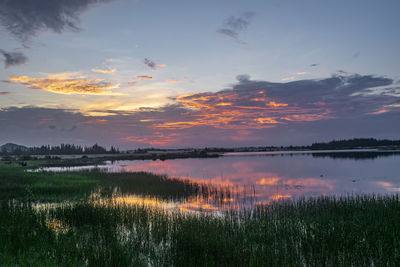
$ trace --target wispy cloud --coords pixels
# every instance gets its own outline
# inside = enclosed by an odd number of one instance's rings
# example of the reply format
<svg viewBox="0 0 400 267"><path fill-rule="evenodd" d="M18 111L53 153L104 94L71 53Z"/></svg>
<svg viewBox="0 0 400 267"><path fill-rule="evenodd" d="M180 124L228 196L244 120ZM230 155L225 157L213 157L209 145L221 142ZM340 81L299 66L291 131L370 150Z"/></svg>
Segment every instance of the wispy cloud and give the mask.
<svg viewBox="0 0 400 267"><path fill-rule="evenodd" d="M292 75L292 76L287 77L280 79L283 81L292 81L296 79L296 76L302 76L310 74L309 72L297 72L293 74Z"/></svg>
<svg viewBox="0 0 400 267"><path fill-rule="evenodd" d="M150 135L142 136L132 136L122 137L121 140L122 140L129 143L133 143L146 144L154 146L165 146L170 145L179 144L181 134L177 133L170 133L154 132Z"/></svg>
<svg viewBox="0 0 400 267"><path fill-rule="evenodd" d="M4 92L0 92L0 95L6 95L15 94L13 92L3 91Z"/></svg>
<svg viewBox="0 0 400 267"><path fill-rule="evenodd" d="M114 89L119 87L120 85L109 82L107 82L102 79L92 79L80 76L76 78L72 77L70 73L62 73L58 74L49 75L44 78L33 78L26 76L9 76L9 82L24 85L31 89L41 90L61 94L76 94L99 95L116 95L116 93L110 92L109 89Z"/></svg>
<svg viewBox="0 0 400 267"><path fill-rule="evenodd" d="M99 3L105 3L113 0L82 0L76 1L56 0L37 0L33 1L21 0L11 0L13 1L2 0L0 3L0 23L5 28L13 35L23 42L27 41L31 37L44 30L50 30L57 33L61 33L67 30L79 31L79 16L85 11Z"/></svg>
<svg viewBox="0 0 400 267"><path fill-rule="evenodd" d="M130 86L136 86L137 84L137 82L135 81L130 81L132 82L127 82L127 85Z"/></svg>
<svg viewBox="0 0 400 267"><path fill-rule="evenodd" d="M178 83L183 81L176 79L175 79L167 79L166 82L169 83Z"/></svg>
<svg viewBox="0 0 400 267"><path fill-rule="evenodd" d="M94 68L90 71L94 72L99 73L109 74L117 72L116 71L116 69L115 68L101 69L97 68Z"/></svg>
<svg viewBox="0 0 400 267"><path fill-rule="evenodd" d="M137 79L144 80L151 80L154 78L152 76L142 75L138 76L137 75Z"/></svg>
<svg viewBox="0 0 400 267"><path fill-rule="evenodd" d="M147 58L146 57L143 61L143 62L145 65L153 70L157 70L157 68L158 64L157 64L153 61Z"/></svg>
<svg viewBox="0 0 400 267"><path fill-rule="evenodd" d="M16 66L24 64L28 61L28 57L26 57L23 53L19 52L8 52L2 49L0 49L0 53L4 56L5 67L7 68L12 66ZM1 15L1 11L0 13Z"/></svg>
<svg viewBox="0 0 400 267"><path fill-rule="evenodd" d="M239 39L239 33L247 29L247 28L250 24L255 14L254 12L243 12L239 17L231 16L226 19L224 23L222 28L218 29L217 32L218 33L233 39L234 40L239 43L244 44L245 44L245 42Z"/></svg>
<svg viewBox="0 0 400 267"><path fill-rule="evenodd" d="M82 124L101 124L106 123L109 121L106 119L92 119L82 122Z"/></svg>

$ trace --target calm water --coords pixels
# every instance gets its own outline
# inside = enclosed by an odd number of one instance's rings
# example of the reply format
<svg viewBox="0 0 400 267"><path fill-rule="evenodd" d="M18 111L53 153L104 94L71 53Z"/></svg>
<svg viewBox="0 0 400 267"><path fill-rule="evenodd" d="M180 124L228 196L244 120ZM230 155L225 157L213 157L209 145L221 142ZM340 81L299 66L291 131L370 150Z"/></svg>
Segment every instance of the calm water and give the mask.
<svg viewBox="0 0 400 267"><path fill-rule="evenodd" d="M143 171L166 175L177 178L188 179L198 183L203 183L221 188L228 188L233 194L220 200L218 205L211 199L193 199L181 205L180 209L207 210L221 209L221 206L235 207L239 205L253 205L259 203L267 203L281 199L328 195L339 195L372 193L381 194L390 194L400 192L400 155L387 153L353 152L307 154L295 152L297 153L229 153L219 158L204 158L180 159L161 161L146 160L142 161L114 161L97 167L103 168L109 172L132 172ZM94 168L94 165L84 167L48 168L46 170L58 171L63 170L77 170Z"/></svg>

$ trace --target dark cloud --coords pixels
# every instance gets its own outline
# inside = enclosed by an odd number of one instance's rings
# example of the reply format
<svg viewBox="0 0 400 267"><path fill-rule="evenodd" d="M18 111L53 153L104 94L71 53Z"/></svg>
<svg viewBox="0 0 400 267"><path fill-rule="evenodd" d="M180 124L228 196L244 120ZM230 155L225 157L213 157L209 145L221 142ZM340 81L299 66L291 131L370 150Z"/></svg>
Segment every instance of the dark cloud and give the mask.
<svg viewBox="0 0 400 267"><path fill-rule="evenodd" d="M246 82L250 80L250 76L246 74L241 74L243 75L237 75L236 78L239 82L244 83L242 82Z"/></svg>
<svg viewBox="0 0 400 267"><path fill-rule="evenodd" d="M312 63L314 64L310 64L310 67L315 67L321 65L317 63Z"/></svg>
<svg viewBox="0 0 400 267"><path fill-rule="evenodd" d="M67 30L77 31L80 30L79 25L79 15L93 6L100 3L109 2L113 0L25 0L0 0L0 24L4 27L13 35L22 41L27 41L31 37L44 30L50 30L57 33L61 33Z"/></svg>
<svg viewBox="0 0 400 267"><path fill-rule="evenodd" d="M244 30L247 28L251 21L251 20L255 14L254 12L245 12L239 17L230 16L225 22L224 25L226 27L237 31Z"/></svg>
<svg viewBox="0 0 400 267"><path fill-rule="evenodd" d="M147 58L146 57L143 61L144 64L153 70L154 70L158 69L156 68L157 64L153 61Z"/></svg>
<svg viewBox="0 0 400 267"><path fill-rule="evenodd" d="M4 56L5 67L7 68L13 66L21 65L26 63L28 60L28 59L23 53L19 52L8 52L2 49L0 49L0 53Z"/></svg>
<svg viewBox="0 0 400 267"><path fill-rule="evenodd" d="M243 42L241 41L240 41L238 37L238 33L237 32L230 29L222 28L224 29L218 29L217 32L221 34L229 37L236 40L237 41Z"/></svg>
<svg viewBox="0 0 400 267"><path fill-rule="evenodd" d="M255 14L254 12L243 12L239 17L231 16L226 19L223 25L223 27L217 30L217 33L224 35L231 38L240 43L244 44L246 43L239 39L239 32L246 30Z"/></svg>

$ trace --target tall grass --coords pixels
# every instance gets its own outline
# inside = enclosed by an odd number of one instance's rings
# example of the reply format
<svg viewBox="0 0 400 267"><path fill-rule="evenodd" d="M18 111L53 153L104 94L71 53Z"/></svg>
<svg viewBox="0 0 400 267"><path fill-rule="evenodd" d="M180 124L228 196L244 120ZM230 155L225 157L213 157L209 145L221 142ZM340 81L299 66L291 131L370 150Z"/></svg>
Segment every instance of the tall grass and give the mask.
<svg viewBox="0 0 400 267"><path fill-rule="evenodd" d="M398 196L350 196L342 198L317 198L293 202L279 202L264 206L258 206L256 210L238 213L227 213L221 216L206 214L171 213L140 205L125 205L118 203L100 206L92 202L84 202L73 205L62 205L56 208L46 208L36 211L27 205L2 204L0 212L0 240L3 245L0 254L4 259L18 263L25 263L29 260L45 261L62 265L87 264L91 266L138 266L142 265L171 266L346 266L398 266L400 262L400 201ZM65 229L60 232L57 227Z"/></svg>
<svg viewBox="0 0 400 267"><path fill-rule="evenodd" d="M199 186L188 181L184 180L167 178L167 177L144 172L132 173L106 173L99 170L72 172L47 172L43 171L35 172L26 172L22 168L15 166L0 166L0 200L15 199L26 201L56 201L88 199L92 192L100 190L104 196L109 196L116 190L121 194L130 194L151 195L160 198L167 199L171 198L180 199L197 194L199 190Z"/></svg>
<svg viewBox="0 0 400 267"><path fill-rule="evenodd" d="M223 198L230 197L236 192L205 188L181 181L144 173L130 174L107 174L99 172L57 173L28 173L14 167L0 167L0 261L2 265L17 266L252 266L400 266L400 199L398 195L377 196L372 195L337 197L321 197L289 201L273 202L268 205L259 205L247 210L234 210L218 214L171 211L139 204L127 204L113 201L106 189L120 188L120 194L136 192L150 194L161 198L184 197L193 194ZM87 196L100 188L104 193L100 202ZM34 204L43 199L59 201L57 205L51 203L38 206Z"/></svg>

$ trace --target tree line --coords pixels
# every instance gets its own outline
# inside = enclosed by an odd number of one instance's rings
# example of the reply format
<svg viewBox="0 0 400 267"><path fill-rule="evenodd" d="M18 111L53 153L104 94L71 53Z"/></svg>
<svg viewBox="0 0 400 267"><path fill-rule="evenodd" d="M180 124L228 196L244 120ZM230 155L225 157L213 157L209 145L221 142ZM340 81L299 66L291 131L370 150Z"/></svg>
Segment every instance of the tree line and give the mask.
<svg viewBox="0 0 400 267"><path fill-rule="evenodd" d="M120 153L120 149L113 146L108 150L105 148L95 143L93 146L84 146L72 144L62 144L60 145L52 146L48 145L44 145L37 147L31 147L24 149L20 149L18 148L11 152L8 152L5 150L0 151L0 154L5 155L11 154L16 155L57 155L80 154L116 154Z"/></svg>
<svg viewBox="0 0 400 267"><path fill-rule="evenodd" d="M400 146L400 140L386 140L388 139L379 140L372 138L353 138L355 139L343 140L336 140L325 143L314 143L309 147L313 150L320 150L341 149L347 149L377 147L396 147Z"/></svg>

